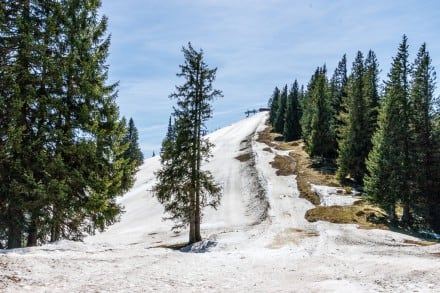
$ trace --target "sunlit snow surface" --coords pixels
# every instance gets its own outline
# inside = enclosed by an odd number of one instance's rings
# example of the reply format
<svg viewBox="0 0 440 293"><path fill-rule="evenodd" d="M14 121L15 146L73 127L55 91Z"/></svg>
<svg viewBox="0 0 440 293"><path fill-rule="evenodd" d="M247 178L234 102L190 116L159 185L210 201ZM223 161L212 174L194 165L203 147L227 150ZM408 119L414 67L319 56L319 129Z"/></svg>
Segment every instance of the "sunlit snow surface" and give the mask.
<svg viewBox="0 0 440 293"><path fill-rule="evenodd" d="M213 174L223 189L222 205L217 210L207 209L203 218L202 233L205 240L181 251L163 248L164 245L178 244L187 241L187 231L171 232L172 223L162 220L163 208L152 195L151 190L155 183L154 173L160 166L158 158L147 159L138 173L135 185L120 201L126 208L120 222L110 227L106 232L86 238L84 242L62 241L40 247L0 251L0 292L418 292L437 292L440 267L440 245L418 246L404 241L418 239L384 230L362 230L353 225L341 225L324 222L308 223L303 216L313 205L298 196L295 176L276 176L273 168L269 165L277 151L268 151L266 145L256 142L256 132L265 129L266 113L260 113L208 135L215 146L211 162L205 165ZM234 158L243 153L251 154L252 160L242 163Z"/></svg>
<svg viewBox="0 0 440 293"><path fill-rule="evenodd" d="M311 184L311 190L319 196L320 200L320 204L323 206L336 206L334 205L345 206L352 205L356 201L362 199L358 196L347 195L343 195L344 191L341 187L334 187L318 185Z"/></svg>

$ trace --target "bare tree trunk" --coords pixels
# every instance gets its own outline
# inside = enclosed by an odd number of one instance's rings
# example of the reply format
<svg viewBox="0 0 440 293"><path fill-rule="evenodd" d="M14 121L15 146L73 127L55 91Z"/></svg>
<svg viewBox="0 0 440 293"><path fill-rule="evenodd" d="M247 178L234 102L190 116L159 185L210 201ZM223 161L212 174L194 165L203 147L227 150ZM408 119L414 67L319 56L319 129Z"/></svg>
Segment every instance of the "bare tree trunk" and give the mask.
<svg viewBox="0 0 440 293"><path fill-rule="evenodd" d="M403 213L401 221L404 226L409 226L411 224L411 220L410 207L409 203L405 202L403 206Z"/></svg>
<svg viewBox="0 0 440 293"><path fill-rule="evenodd" d="M197 242L196 238L196 234L195 215L195 203L194 194L191 194L190 209L190 221L189 240L189 244L191 244Z"/></svg>
<svg viewBox="0 0 440 293"><path fill-rule="evenodd" d="M392 224L396 223L396 219L395 206L394 204L391 204L388 209L388 212L390 220Z"/></svg>
<svg viewBox="0 0 440 293"><path fill-rule="evenodd" d="M38 231L38 216L34 214L33 213L31 220L31 222L29 228L27 240L27 245L28 247L37 245Z"/></svg>
<svg viewBox="0 0 440 293"><path fill-rule="evenodd" d="M13 220L12 219L12 223L9 224L8 231L8 240L7 247L8 249L19 248L22 246L21 243L21 231L19 225Z"/></svg>
<svg viewBox="0 0 440 293"><path fill-rule="evenodd" d="M197 90L195 107L196 109L195 133L196 137L195 162L195 238L197 242L202 240L200 231L201 213L200 191L201 187L200 183L201 155L201 114L200 103L202 99L202 88L203 82L200 71L200 59L197 70L197 83L198 87Z"/></svg>

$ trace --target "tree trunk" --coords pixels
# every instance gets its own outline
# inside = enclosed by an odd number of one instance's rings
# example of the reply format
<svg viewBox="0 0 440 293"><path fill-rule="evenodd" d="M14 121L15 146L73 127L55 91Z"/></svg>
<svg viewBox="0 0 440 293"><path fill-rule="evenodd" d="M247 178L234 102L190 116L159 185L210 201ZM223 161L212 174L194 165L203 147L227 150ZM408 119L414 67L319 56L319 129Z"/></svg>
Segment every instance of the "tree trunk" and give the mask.
<svg viewBox="0 0 440 293"><path fill-rule="evenodd" d="M391 204L388 209L389 218L391 223L394 224L396 223L396 219L395 206L394 204Z"/></svg>
<svg viewBox="0 0 440 293"><path fill-rule="evenodd" d="M19 248L22 246L21 243L21 230L18 224L15 223L17 222L13 219L8 228L8 240L7 247L8 249Z"/></svg>
<svg viewBox="0 0 440 293"><path fill-rule="evenodd" d="M196 199L195 218L195 236L196 242L198 242L202 240L200 229L201 220L200 201L200 193L198 189L196 192Z"/></svg>
<svg viewBox="0 0 440 293"><path fill-rule="evenodd" d="M196 77L197 79L197 83L195 107L196 118L195 125L195 133L196 137L195 150L195 212L195 239L197 243L202 240L200 231L201 213L200 190L201 188L200 181L201 157L201 113L200 104L203 97L202 89L201 88L203 84L203 80L201 76L200 69L200 60L198 60L197 73Z"/></svg>
<svg viewBox="0 0 440 293"><path fill-rule="evenodd" d="M195 200L193 192L190 196L191 196L190 205L190 222L189 227L190 225L189 236L189 244L193 244L193 243L197 242L196 237L195 212Z"/></svg>
<svg viewBox="0 0 440 293"><path fill-rule="evenodd" d="M27 240L27 245L28 247L35 246L37 245L38 225L38 216L36 215L32 215L31 223L30 223Z"/></svg>
<svg viewBox="0 0 440 293"><path fill-rule="evenodd" d="M405 202L403 206L403 214L401 220L402 224L405 226L409 226L411 224L411 220L410 207L409 203Z"/></svg>

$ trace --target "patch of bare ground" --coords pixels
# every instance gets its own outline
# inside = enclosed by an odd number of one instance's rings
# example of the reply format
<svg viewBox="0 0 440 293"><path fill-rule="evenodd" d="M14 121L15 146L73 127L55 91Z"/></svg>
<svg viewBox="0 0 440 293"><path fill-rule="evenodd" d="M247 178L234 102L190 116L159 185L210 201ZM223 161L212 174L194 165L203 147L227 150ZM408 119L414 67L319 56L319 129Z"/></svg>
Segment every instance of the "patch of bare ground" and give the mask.
<svg viewBox="0 0 440 293"><path fill-rule="evenodd" d="M386 225L382 224L384 221L386 216L382 210L361 200L350 206L318 206L312 209L308 210L305 216L306 219L311 222L322 221L327 221L332 223L345 224L358 224L360 228L367 229L379 228L384 229L389 229Z"/></svg>
<svg viewBox="0 0 440 293"><path fill-rule="evenodd" d="M268 248L272 249L276 249L280 248L285 245L290 244L297 244L302 240L306 238L319 236L319 233L316 231L308 231L300 229L292 228L287 228L281 232L276 235L273 241L273 242L266 246Z"/></svg>
<svg viewBox="0 0 440 293"><path fill-rule="evenodd" d="M276 155L274 161L270 164L277 169L278 176L295 174L298 188L300 193L300 197L308 200L317 207L308 211L305 216L308 221L313 222L321 220L334 223L349 224L358 224L360 228L369 229L375 228L384 229L389 229L385 224L386 215L383 210L375 206L369 204L362 200L357 202L351 206L320 206L320 200L318 195L312 190L310 184L332 186L336 187L341 186L337 180L332 166L323 160L315 159L310 158L305 149L304 141L300 140L289 142L283 142L279 141L281 135L272 132L272 127L268 126L265 130L259 133L258 141L266 144L269 148L284 151L289 151L289 156L284 156ZM350 187L345 187L346 194L350 194Z"/></svg>
<svg viewBox="0 0 440 293"><path fill-rule="evenodd" d="M301 198L305 198L315 205L319 205L320 201L319 196L311 190L310 184L333 186L341 186L335 178L334 174L329 173L327 168L315 168L316 162L313 162L305 150L305 146L303 140L298 140L293 142L285 143L282 147L283 150L290 150L289 156L293 157L296 163L294 172L297 176L297 183ZM287 145L290 147L287 149Z"/></svg>
<svg viewBox="0 0 440 293"><path fill-rule="evenodd" d="M249 161L252 157L250 153L247 153L240 155L234 158L236 159L240 161L240 162L244 162Z"/></svg>
<svg viewBox="0 0 440 293"><path fill-rule="evenodd" d="M274 133L272 132L272 128L273 127L269 126L262 131L258 133L258 136L257 141L263 143L264 143L270 147L275 147L276 145L277 144L273 142L275 141L281 137L280 134Z"/></svg>
<svg viewBox="0 0 440 293"><path fill-rule="evenodd" d="M437 242L428 241L424 241L414 240L406 239L405 238L404 243L409 244L421 246L429 246L434 245L439 243Z"/></svg>
<svg viewBox="0 0 440 293"><path fill-rule="evenodd" d="M273 168L277 169L276 174L276 175L281 176L285 176L294 175L295 167L295 160L290 156L283 156L276 154L273 162L270 163Z"/></svg>

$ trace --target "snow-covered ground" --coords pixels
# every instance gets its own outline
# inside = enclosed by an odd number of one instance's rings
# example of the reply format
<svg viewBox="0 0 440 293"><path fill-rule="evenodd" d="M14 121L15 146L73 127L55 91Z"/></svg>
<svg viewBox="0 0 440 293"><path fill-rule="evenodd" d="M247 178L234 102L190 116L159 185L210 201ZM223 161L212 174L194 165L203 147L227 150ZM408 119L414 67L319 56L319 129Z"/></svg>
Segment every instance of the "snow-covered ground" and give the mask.
<svg viewBox="0 0 440 293"><path fill-rule="evenodd" d="M344 189L340 187L334 187L319 185L310 184L311 186L311 190L319 196L320 200L320 204L323 206L333 206L337 205L342 206L352 205L355 202L361 199L361 197L357 196L358 192L352 190L352 195L346 193Z"/></svg>
<svg viewBox="0 0 440 293"><path fill-rule="evenodd" d="M314 206L307 201L298 197L295 176L276 176L269 163L276 154L262 150L268 146L255 142L256 132L263 129L267 114L261 113L212 133L209 138L216 144L211 162L206 166L223 187L222 205L216 210L206 210L201 231L207 241L187 252L157 247L187 241L187 231L176 234L170 231L172 223L162 221L163 208L151 194L151 189L155 182L154 173L160 166L158 158L147 159L139 172L135 186L121 200L126 210L120 221L103 233L86 238L83 243L66 241L34 248L0 251L0 292L247 292L438 292L438 280L440 276L440 245L424 246L409 244L406 240L416 240L409 236L381 230L360 230L354 225L340 225L323 222L309 223L304 219L305 212ZM248 152L252 158L246 162L239 162L235 157Z"/></svg>

